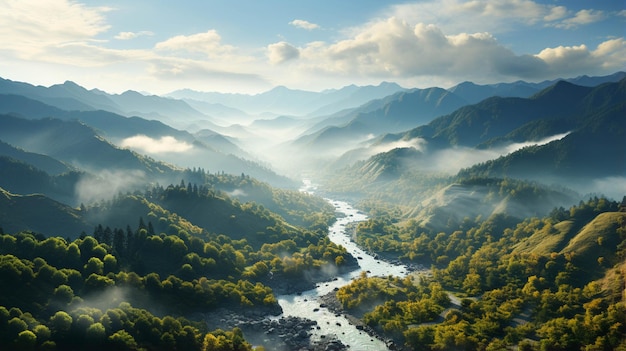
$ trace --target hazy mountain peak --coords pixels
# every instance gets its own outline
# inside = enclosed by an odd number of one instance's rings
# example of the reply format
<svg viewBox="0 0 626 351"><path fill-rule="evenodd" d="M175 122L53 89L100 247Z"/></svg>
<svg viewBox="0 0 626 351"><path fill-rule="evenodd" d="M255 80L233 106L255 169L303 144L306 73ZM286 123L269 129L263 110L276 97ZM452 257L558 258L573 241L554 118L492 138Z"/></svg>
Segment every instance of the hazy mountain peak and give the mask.
<svg viewBox="0 0 626 351"><path fill-rule="evenodd" d="M62 84L59 84L53 85L49 88L52 90L58 89L62 89L75 93L88 93L88 90L73 81L67 80Z"/></svg>
<svg viewBox="0 0 626 351"><path fill-rule="evenodd" d="M548 99L552 101L557 101L568 100L572 102L578 101L586 94L591 90L591 88L585 87L568 82L564 80L560 80L556 82L556 83L549 87L532 96L531 99L540 100L544 99Z"/></svg>

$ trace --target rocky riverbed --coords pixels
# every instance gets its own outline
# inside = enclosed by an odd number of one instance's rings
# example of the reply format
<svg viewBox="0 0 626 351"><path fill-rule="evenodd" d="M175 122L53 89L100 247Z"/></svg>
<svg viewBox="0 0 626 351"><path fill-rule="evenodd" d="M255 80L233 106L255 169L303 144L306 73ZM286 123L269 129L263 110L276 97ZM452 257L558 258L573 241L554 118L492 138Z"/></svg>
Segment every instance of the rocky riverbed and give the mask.
<svg viewBox="0 0 626 351"><path fill-rule="evenodd" d="M336 296L336 292L334 291L319 298L320 304L334 313L343 315L349 322L362 332L368 334L371 338L375 338L383 341L390 350L403 350L399 348L393 340L387 339L382 336L375 330L366 324L360 319L345 310Z"/></svg>
<svg viewBox="0 0 626 351"><path fill-rule="evenodd" d="M349 349L342 342L332 335L322 337L318 340L312 340L312 331L319 328L316 322L308 319L290 316L282 317L269 317L261 312L252 311L245 313L225 309L221 309L209 314L205 315L205 319L210 329L231 329L236 327L242 330L247 341L255 345L262 345L267 350L276 350L285 351L289 350L340 351Z"/></svg>
<svg viewBox="0 0 626 351"><path fill-rule="evenodd" d="M347 228L353 223L365 220L367 216L342 201L332 201L338 214L337 220L329 229L329 239L336 244L344 246L352 257L341 270L321 270L310 273L301 279L297 280L275 275L262 283L272 288L280 306L280 311L267 311L257 308L233 311L224 310L212 313L205 318L211 328L231 329L237 327L243 331L244 337L254 345L264 346L266 350L290 351L295 350L348 350L398 350L397 346L390 341L382 338L373 330L364 324L357 318L343 311L335 296L336 290L360 276L362 271L374 276L385 276L390 275L405 277L414 267L408 267L400 262L390 262L381 257L363 250L353 241Z"/></svg>

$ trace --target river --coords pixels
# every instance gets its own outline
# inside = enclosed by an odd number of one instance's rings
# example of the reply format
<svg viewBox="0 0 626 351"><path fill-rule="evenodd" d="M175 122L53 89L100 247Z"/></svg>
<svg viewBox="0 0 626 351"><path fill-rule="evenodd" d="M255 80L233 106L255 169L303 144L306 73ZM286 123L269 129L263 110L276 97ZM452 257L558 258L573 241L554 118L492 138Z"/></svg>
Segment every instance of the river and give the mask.
<svg viewBox="0 0 626 351"><path fill-rule="evenodd" d="M384 342L367 334L366 332L359 330L342 315L337 315L326 308L321 307L318 298L349 283L360 275L362 271L367 271L369 276L385 276L392 275L402 277L406 276L408 269L405 265L389 263L378 259L359 248L346 231L346 226L351 223L367 220L367 216L351 206L346 202L327 199L334 206L338 216L337 220L329 229L329 237L331 241L346 248L357 260L359 268L351 272L338 276L334 280L318 284L316 288L297 294L277 296L277 300L283 310L283 314L277 317L291 316L305 318L316 321L319 328L312 331L312 340L319 340L324 335L334 335L345 345L349 345L354 350L389 350ZM309 187L304 189L310 192L310 182Z"/></svg>

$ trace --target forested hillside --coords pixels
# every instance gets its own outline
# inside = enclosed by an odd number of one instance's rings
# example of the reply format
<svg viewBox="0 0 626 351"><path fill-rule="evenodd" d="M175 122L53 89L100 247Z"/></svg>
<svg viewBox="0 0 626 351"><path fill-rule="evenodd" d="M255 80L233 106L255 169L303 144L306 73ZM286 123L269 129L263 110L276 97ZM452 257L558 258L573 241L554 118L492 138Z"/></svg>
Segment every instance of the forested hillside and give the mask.
<svg viewBox="0 0 626 351"><path fill-rule="evenodd" d="M327 119L284 116L249 124L267 131L279 124L316 125L353 118L345 127L331 126L281 146L287 149L270 156L294 167L307 164L305 185L328 199L295 189L298 182L273 172L271 165L252 160L267 149L244 150L231 138L208 129L196 133L173 128L161 122L96 110L95 105L122 110L149 100L166 111L185 111L189 105L130 92L111 97L67 83L48 90L1 81L29 95L0 95L0 230L0 348L11 350L243 350L284 349L347 350L341 335L319 331L342 323L326 321L321 325L308 318L347 318L354 331L391 349L422 350L626 350L626 265L626 202L618 203L624 172L624 79L591 87L559 81L526 98L492 96L469 106L451 92L437 88L400 92ZM294 318L280 307L316 299L306 318ZM295 144L340 150L321 163L314 155L320 148L301 153ZM397 268L400 276L374 275L361 264L368 258L373 266ZM360 100L347 97L348 88L321 109ZM486 93L467 83L457 89L468 97ZM121 144L139 135L146 144L134 150ZM315 94L279 89L269 94L303 94L314 101ZM447 113L423 125L420 118L438 112ZM354 132L368 134L365 142L348 137ZM341 199L359 206L348 211ZM410 128L394 135L383 132ZM275 135L292 129L283 125Z"/></svg>
<svg viewBox="0 0 626 351"><path fill-rule="evenodd" d="M429 231L412 222L397 225L371 220L357 227L357 239L369 249L415 262L433 262L433 276L416 275L403 280L363 276L337 292L337 297L347 310L360 316L370 326L414 350L438 350L461 349L500 350L515 345L524 350L620 350L626 348L626 299L624 258L626 254L626 212L618 212L618 203L602 198L594 198L568 209L555 208L548 217L519 220L498 216L485 220L468 221L454 230L438 232ZM454 301L447 296L446 290L452 292Z"/></svg>
<svg viewBox="0 0 626 351"><path fill-rule="evenodd" d="M268 206L279 208L301 226L293 226L257 203L240 203L207 184L183 183L166 187L157 186L140 193L118 195L111 200L62 212L98 225L87 236L84 232L75 239L63 239L78 236L66 222L47 205L32 201L28 205L30 209L15 205L17 195L3 194L11 201L2 213L28 213L32 210L41 211L50 217L30 217L17 224L9 218L2 221L16 226L42 221L40 228L58 223L68 231L60 237L23 232L2 235L0 279L3 283L0 304L1 324L0 343L10 348L65 349L167 349L214 350L217 345L230 345L235 350L248 350L252 347L244 341L240 330L210 332L196 312L209 314L218 308L227 308L237 311L255 311L263 315L280 314L280 307L276 304L275 293L304 289L326 277L327 265L338 271L355 264L354 259L342 248L330 242L325 236L325 229L332 218L332 210L325 201L300 193L277 190ZM255 182L246 177L220 175L222 185L242 186L241 182ZM188 171L197 178L209 179L213 177L201 171ZM31 195L44 202L46 197Z"/></svg>

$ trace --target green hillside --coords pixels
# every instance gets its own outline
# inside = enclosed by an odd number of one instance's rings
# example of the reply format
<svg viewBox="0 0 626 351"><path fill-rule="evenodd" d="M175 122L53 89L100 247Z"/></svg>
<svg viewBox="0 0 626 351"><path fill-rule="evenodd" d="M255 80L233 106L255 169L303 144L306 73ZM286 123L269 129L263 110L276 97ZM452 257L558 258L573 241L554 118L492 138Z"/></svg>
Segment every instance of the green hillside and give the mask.
<svg viewBox="0 0 626 351"><path fill-rule="evenodd" d="M83 215L79 210L53 200L41 194L23 195L17 195L0 188L0 226L5 232L10 233L25 230L32 231L36 233L44 233L47 235L56 235L66 237L77 237L82 232L89 232L93 230L93 226L83 219Z"/></svg>

